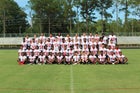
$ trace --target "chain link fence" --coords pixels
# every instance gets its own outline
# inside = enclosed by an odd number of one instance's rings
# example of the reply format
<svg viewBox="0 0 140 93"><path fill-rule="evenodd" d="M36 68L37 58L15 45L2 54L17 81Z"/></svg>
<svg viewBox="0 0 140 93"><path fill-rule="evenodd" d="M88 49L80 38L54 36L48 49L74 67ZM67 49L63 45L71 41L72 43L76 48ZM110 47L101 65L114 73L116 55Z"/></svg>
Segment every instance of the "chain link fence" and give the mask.
<svg viewBox="0 0 140 93"><path fill-rule="evenodd" d="M41 33L7 33L5 34L0 34L0 37L25 37L27 35L31 37L32 37L36 34L38 36L40 36ZM140 36L140 32L132 32L134 33L130 32L119 32L115 33L117 32L113 33L117 36ZM66 36L68 34L71 36L74 36L75 34L82 35L82 33L65 33L61 33L62 36ZM57 36L59 34L57 33L52 33L53 36ZM109 33L110 32L106 32L105 35L107 35L111 34L111 32ZM45 33L44 32L45 36L49 36L49 33ZM97 33L92 33L93 35ZM100 35L103 33L98 33ZM89 35L89 33L86 34Z"/></svg>

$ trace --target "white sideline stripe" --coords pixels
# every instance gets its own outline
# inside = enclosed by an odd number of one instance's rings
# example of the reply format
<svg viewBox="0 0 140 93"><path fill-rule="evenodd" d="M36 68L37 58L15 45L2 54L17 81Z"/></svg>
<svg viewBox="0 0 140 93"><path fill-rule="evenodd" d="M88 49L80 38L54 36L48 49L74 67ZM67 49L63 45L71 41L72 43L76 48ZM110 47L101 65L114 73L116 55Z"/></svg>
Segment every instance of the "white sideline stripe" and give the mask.
<svg viewBox="0 0 140 93"><path fill-rule="evenodd" d="M74 93L74 85L73 82L74 84L73 73L73 68L71 64L70 73L70 85L71 93Z"/></svg>

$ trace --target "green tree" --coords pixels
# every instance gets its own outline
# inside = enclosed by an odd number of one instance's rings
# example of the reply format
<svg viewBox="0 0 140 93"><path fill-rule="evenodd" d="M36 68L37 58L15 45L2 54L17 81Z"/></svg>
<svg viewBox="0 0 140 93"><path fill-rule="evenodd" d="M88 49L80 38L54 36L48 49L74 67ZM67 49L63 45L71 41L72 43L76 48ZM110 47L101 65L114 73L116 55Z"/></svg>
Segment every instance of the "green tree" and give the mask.
<svg viewBox="0 0 140 93"><path fill-rule="evenodd" d="M134 16L136 16L140 18L140 0L133 0L132 9L133 9L132 14Z"/></svg>
<svg viewBox="0 0 140 93"><path fill-rule="evenodd" d="M28 24L26 18L26 14L17 4L14 0L1 0L0 3L0 18L2 27L1 32L5 33L3 34L8 33L21 33L25 31L27 26L28 26Z"/></svg>
<svg viewBox="0 0 140 93"><path fill-rule="evenodd" d="M128 17L131 13L130 8L132 9L132 6L134 2L134 0L119 0L121 5L120 11L124 12L125 15L123 16L125 17L124 24L124 31L128 31L129 30L128 27L128 23L127 25L128 21Z"/></svg>
<svg viewBox="0 0 140 93"><path fill-rule="evenodd" d="M119 32L119 28L118 30L119 26L118 28L119 22L119 14L120 4L120 0L113 0L114 6L116 7L113 7L112 12L112 13L116 15L116 21L115 19L116 23L116 30L115 28L116 32Z"/></svg>
<svg viewBox="0 0 140 93"><path fill-rule="evenodd" d="M137 19L129 18L128 21L128 25L129 33L130 31L133 35L134 32L140 32L139 30L140 28L140 21Z"/></svg>
<svg viewBox="0 0 140 93"><path fill-rule="evenodd" d="M67 32L71 31L73 24L74 21L73 17L75 16L75 12L72 10L73 2L72 0L30 0L31 9L34 11L34 15L33 17L34 21L34 25L38 26L39 29L40 27L40 32L54 33L55 32Z"/></svg>
<svg viewBox="0 0 140 93"><path fill-rule="evenodd" d="M74 7L74 0L64 0L63 4L61 5L64 5L64 9L63 7L64 12L63 15L64 13L63 17L64 15L65 21L70 21L66 23L70 24L69 25L69 31L71 32L72 31L72 27L74 27L73 23L74 25L74 19L76 16L76 12L71 9Z"/></svg>
<svg viewBox="0 0 140 93"><path fill-rule="evenodd" d="M123 30L123 23L121 19L119 17L116 22L116 20L112 20L112 21L108 23L109 27L108 30L109 28L109 32L113 32L111 31L116 32L122 32Z"/></svg>
<svg viewBox="0 0 140 93"><path fill-rule="evenodd" d="M96 8L100 15L101 15L102 25L102 32L106 32L106 24L105 24L108 19L108 18L112 17L111 13L107 12L107 10L111 7L112 7L113 2L111 1L113 0L98 0L97 4L97 8Z"/></svg>
<svg viewBox="0 0 140 93"><path fill-rule="evenodd" d="M80 4L81 8L81 14L83 18L86 22L86 31L85 29L86 33L89 29L89 24L93 22L95 22L96 17L95 16L95 11L97 0L82 0Z"/></svg>

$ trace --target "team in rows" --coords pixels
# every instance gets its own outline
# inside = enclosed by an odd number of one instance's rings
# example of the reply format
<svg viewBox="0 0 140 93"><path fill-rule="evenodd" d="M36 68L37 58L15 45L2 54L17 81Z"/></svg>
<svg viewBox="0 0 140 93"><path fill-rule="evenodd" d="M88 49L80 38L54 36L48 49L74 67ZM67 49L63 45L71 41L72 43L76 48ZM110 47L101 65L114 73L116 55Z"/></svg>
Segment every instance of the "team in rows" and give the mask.
<svg viewBox="0 0 140 93"><path fill-rule="evenodd" d="M30 38L27 36L24 38L21 46L19 50L18 51L18 57L19 55L18 62L20 64L63 64L97 64L95 63L104 64L123 64L127 63L128 59L123 55L121 50L117 45L117 38L113 33L107 37L103 33L101 37L97 34L96 34L93 36L91 32L89 35L86 35L86 33L83 33L80 37L77 33L75 36L71 37L69 34L65 37L61 36L61 34L59 34L56 36L55 37L51 34L47 37L43 34L42 33L40 37L36 37L36 35L35 34L33 38Z"/></svg>

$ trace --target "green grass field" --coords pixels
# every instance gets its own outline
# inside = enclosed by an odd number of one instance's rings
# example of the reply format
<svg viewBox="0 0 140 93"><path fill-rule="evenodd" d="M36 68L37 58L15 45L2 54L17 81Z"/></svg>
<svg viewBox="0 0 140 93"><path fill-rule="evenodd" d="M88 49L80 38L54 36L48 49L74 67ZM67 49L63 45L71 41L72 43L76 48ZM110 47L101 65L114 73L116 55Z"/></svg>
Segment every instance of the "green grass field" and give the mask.
<svg viewBox="0 0 140 93"><path fill-rule="evenodd" d="M17 59L17 50L0 50L0 93L140 93L140 50L136 49L127 49L122 51L127 56L129 60L129 64L127 65L18 65L16 61Z"/></svg>

